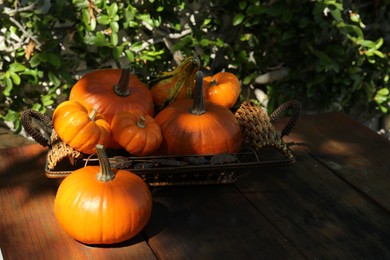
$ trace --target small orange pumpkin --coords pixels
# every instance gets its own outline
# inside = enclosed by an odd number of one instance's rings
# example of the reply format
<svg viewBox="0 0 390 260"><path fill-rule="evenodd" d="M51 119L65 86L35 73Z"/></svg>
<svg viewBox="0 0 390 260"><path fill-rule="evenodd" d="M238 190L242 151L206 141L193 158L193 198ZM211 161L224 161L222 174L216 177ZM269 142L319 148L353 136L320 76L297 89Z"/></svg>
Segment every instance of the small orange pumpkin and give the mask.
<svg viewBox="0 0 390 260"><path fill-rule="evenodd" d="M227 72L220 72L212 76L204 77L204 90L206 99L212 102L229 108L233 107L237 100L240 94L241 90L240 83L238 79L233 73Z"/></svg>
<svg viewBox="0 0 390 260"><path fill-rule="evenodd" d="M158 152L161 154L208 154L231 153L236 153L240 150L242 139L241 130L237 120L233 114L228 108L215 104L210 101L204 100L203 93L203 73L199 70L196 74L195 96L193 100L180 100L173 103L157 114L155 118L156 123L159 124L163 135L163 141Z"/></svg>
<svg viewBox="0 0 390 260"><path fill-rule="evenodd" d="M65 101L58 106L53 113L52 119L55 131L61 140L63 141L73 148L83 153L90 154L94 153L96 144L109 145L111 141L111 130L110 125L101 114L94 109L88 108L76 101Z"/></svg>
<svg viewBox="0 0 390 260"><path fill-rule="evenodd" d="M147 115L142 115L138 112L134 111L123 111L117 113L114 117L111 123L112 135L115 141L128 151L131 154L138 156L146 156L151 154L156 151L159 147L162 141L162 137L161 130L158 124L156 124L151 116Z"/></svg>
<svg viewBox="0 0 390 260"><path fill-rule="evenodd" d="M138 176L126 170L111 169L106 153L102 145L97 145L96 150L100 164L100 166L86 166L75 171L64 179L60 185L55 198L54 205L54 213L60 225L70 236L79 241L86 244L112 244L121 242L130 239L139 233L149 221L152 210L152 197L149 189L145 182Z"/></svg>

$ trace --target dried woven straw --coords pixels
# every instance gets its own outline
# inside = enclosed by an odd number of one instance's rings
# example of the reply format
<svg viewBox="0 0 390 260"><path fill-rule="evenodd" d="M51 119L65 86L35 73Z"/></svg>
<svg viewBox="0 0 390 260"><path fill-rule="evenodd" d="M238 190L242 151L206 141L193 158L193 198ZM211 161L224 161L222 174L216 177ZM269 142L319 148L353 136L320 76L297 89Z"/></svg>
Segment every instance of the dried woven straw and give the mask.
<svg viewBox="0 0 390 260"><path fill-rule="evenodd" d="M282 139L281 135L275 128L273 124L272 124L268 115L262 108L250 101L246 101L241 104L240 108L236 111L235 115L240 125L242 131L243 139L243 144L250 146L258 151L265 147L272 147L280 152L287 158L293 158L293 154L291 152L288 148L286 144Z"/></svg>
<svg viewBox="0 0 390 260"><path fill-rule="evenodd" d="M58 163L62 161L63 159L68 158L71 163L75 161L77 159L82 158L82 153L74 149L64 142L58 137L56 133L53 128L51 139L51 149L49 149L47 157L47 167L49 170L53 170L57 164Z"/></svg>

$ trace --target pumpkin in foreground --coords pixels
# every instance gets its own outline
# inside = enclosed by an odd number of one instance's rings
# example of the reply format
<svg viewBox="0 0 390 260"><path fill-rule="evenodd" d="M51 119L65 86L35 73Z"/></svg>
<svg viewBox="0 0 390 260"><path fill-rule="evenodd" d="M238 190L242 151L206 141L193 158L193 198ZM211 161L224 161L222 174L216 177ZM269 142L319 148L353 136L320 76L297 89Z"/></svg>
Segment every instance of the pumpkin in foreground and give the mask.
<svg viewBox="0 0 390 260"><path fill-rule="evenodd" d="M196 84L195 88L194 99L176 101L157 114L155 118L155 122L160 125L163 136L163 141L157 154L166 154L175 155L182 154L186 155L191 154L209 154L236 153L240 151L242 140L242 133L238 122L233 113L227 108L223 106L215 104L208 100L204 100L203 93L203 73L199 70L196 74Z"/></svg>
<svg viewBox="0 0 390 260"><path fill-rule="evenodd" d="M66 143L74 149L87 154L95 153L95 148L97 144L101 144L105 146L109 145L111 141L111 130L110 125L101 114L94 109L87 107L76 101L64 101L54 110L52 118L54 129L59 137Z"/></svg>
<svg viewBox="0 0 390 260"><path fill-rule="evenodd" d="M87 166L77 170L66 177L60 185L55 198L54 207L55 215L59 223L66 232L75 239L86 244L112 244L122 242L131 238L138 234L145 226L148 222L150 218L152 210L152 199L150 191L145 182L138 176L126 170L121 170L111 169L106 153L102 145L97 145L96 148L100 166Z"/></svg>

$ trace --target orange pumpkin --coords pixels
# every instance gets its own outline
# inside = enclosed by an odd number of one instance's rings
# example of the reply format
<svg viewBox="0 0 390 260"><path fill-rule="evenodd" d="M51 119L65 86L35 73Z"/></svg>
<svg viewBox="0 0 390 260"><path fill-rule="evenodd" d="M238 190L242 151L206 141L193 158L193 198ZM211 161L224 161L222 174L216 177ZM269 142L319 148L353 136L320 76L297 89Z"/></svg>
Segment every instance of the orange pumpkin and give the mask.
<svg viewBox="0 0 390 260"><path fill-rule="evenodd" d="M149 221L152 210L152 197L149 189L144 181L138 176L126 170L111 169L108 159L103 146L97 144L96 148L100 166L87 166L77 170L66 177L60 185L55 198L54 207L55 215L60 225L70 236L79 241L86 244L109 244L118 243L130 239L139 233Z"/></svg>
<svg viewBox="0 0 390 260"><path fill-rule="evenodd" d="M163 136L163 141L158 152L161 154L206 154L235 153L239 151L241 146L242 138L240 127L233 113L227 108L213 103L204 99L202 90L203 86L203 73L199 70L196 74L196 79L195 96L193 100L182 100L174 102L156 115L155 122L160 125Z"/></svg>
<svg viewBox="0 0 390 260"><path fill-rule="evenodd" d="M112 135L115 141L128 151L131 154L138 156L146 156L151 154L156 151L159 147L162 141L162 137L161 130L158 124L156 124L151 116L147 115L143 115L137 112L131 111L123 111L117 113L114 117L111 123Z"/></svg>
<svg viewBox="0 0 390 260"><path fill-rule="evenodd" d="M154 115L154 110L153 99L150 91L145 84L140 81L137 76L131 74L129 69L104 69L93 71L85 75L72 87L69 99L78 101L94 108L102 114L110 123L116 112L120 111L137 110L152 116Z"/></svg>
<svg viewBox="0 0 390 260"><path fill-rule="evenodd" d="M83 153L90 154L94 153L96 144L109 145L111 141L111 130L110 125L101 114L94 109L88 108L76 101L65 101L58 106L53 113L52 119L55 132L56 132L60 139L73 148Z"/></svg>
<svg viewBox="0 0 390 260"><path fill-rule="evenodd" d="M227 72L220 72L212 76L204 77L204 90L206 99L217 104L230 108L234 106L240 94L241 90L240 83L237 77L233 73Z"/></svg>
<svg viewBox="0 0 390 260"><path fill-rule="evenodd" d="M160 111L168 105L176 100L191 99L193 95L193 85L195 74L198 70L200 66L200 62L198 58L194 57L188 57L176 68L172 71L163 72L148 83L149 87L150 87L156 109L156 110Z"/></svg>

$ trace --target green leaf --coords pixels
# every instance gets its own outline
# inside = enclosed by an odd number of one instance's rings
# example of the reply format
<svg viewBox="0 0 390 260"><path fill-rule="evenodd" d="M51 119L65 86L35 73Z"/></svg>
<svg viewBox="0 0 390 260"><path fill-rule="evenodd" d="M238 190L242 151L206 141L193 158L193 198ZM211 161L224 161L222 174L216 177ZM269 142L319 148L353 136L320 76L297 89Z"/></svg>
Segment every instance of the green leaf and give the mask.
<svg viewBox="0 0 390 260"><path fill-rule="evenodd" d="M133 43L130 47L130 50L134 52L138 52L142 49L143 45L142 47L142 42L137 42Z"/></svg>
<svg viewBox="0 0 390 260"><path fill-rule="evenodd" d="M89 13L87 8L83 8L85 9L82 9L82 21L87 28L89 27Z"/></svg>
<svg viewBox="0 0 390 260"><path fill-rule="evenodd" d="M387 56L385 54L379 51L376 50L372 52L374 53L374 54L381 58L385 58Z"/></svg>
<svg viewBox="0 0 390 260"><path fill-rule="evenodd" d="M41 61L39 52L38 54L33 55L29 61L31 67L34 68L40 65Z"/></svg>
<svg viewBox="0 0 390 260"><path fill-rule="evenodd" d="M52 82L55 87L56 87L60 86L61 82L59 78L51 71L48 72L48 77L51 82Z"/></svg>
<svg viewBox="0 0 390 260"><path fill-rule="evenodd" d="M110 24L110 28L111 28L113 33L117 33L119 30L119 26L118 22L111 22Z"/></svg>
<svg viewBox="0 0 390 260"><path fill-rule="evenodd" d="M384 42L383 38L379 38L376 43L375 45L375 49L379 49L383 44Z"/></svg>
<svg viewBox="0 0 390 260"><path fill-rule="evenodd" d="M118 42L118 34L113 32L110 37L111 42L113 46L117 46Z"/></svg>
<svg viewBox="0 0 390 260"><path fill-rule="evenodd" d="M47 107L48 106L52 105L54 102L51 95L43 95L41 98L42 104Z"/></svg>
<svg viewBox="0 0 390 260"><path fill-rule="evenodd" d="M233 26L236 26L242 23L245 17L242 13L240 13L236 15L233 19Z"/></svg>
<svg viewBox="0 0 390 260"><path fill-rule="evenodd" d="M10 122L14 122L20 119L18 118L20 117L18 112L11 110L9 110L4 118L4 120Z"/></svg>
<svg viewBox="0 0 390 260"><path fill-rule="evenodd" d="M15 62L16 63L12 63L9 68L9 70L13 71L14 72L21 72L27 69L26 68L24 65L23 65L19 63Z"/></svg>
<svg viewBox="0 0 390 260"><path fill-rule="evenodd" d="M107 10L108 15L110 18L114 18L116 15L118 11L118 7L117 3L113 3Z"/></svg>
<svg viewBox="0 0 390 260"><path fill-rule="evenodd" d="M9 77L5 77L7 78L4 78L5 82L5 87L3 91L3 94L8 97L9 97L13 88L13 84L11 79Z"/></svg>
<svg viewBox="0 0 390 260"><path fill-rule="evenodd" d="M128 50L125 50L125 53L130 62L134 62L135 61L135 57L132 51Z"/></svg>
<svg viewBox="0 0 390 260"><path fill-rule="evenodd" d="M26 75L33 77L33 82L34 84L38 84L38 81L40 77L42 77L43 74L42 71L37 71L39 70L35 68L34 70L30 69L27 69L21 74Z"/></svg>
<svg viewBox="0 0 390 260"><path fill-rule="evenodd" d="M102 15L98 17L97 20L98 23L104 25L108 25L110 23L110 19L109 16L105 15Z"/></svg>
<svg viewBox="0 0 390 260"><path fill-rule="evenodd" d="M93 17L90 21L90 30L93 31L95 30L96 26L96 19L94 18Z"/></svg>
<svg viewBox="0 0 390 260"><path fill-rule="evenodd" d="M245 1L239 1L239 6L241 10L244 10L246 8L247 4L247 2Z"/></svg>
<svg viewBox="0 0 390 260"><path fill-rule="evenodd" d="M52 53L48 53L46 54L48 62L52 65L57 69L61 67L62 62L60 58L57 54Z"/></svg>
<svg viewBox="0 0 390 260"><path fill-rule="evenodd" d="M121 55L123 51L124 47L125 46L118 46L114 48L113 49L113 55L115 59L118 59Z"/></svg>
<svg viewBox="0 0 390 260"><path fill-rule="evenodd" d="M19 85L21 83L21 79L19 75L16 73L12 71L11 70L10 75L11 77L13 82L14 82L15 85Z"/></svg>
<svg viewBox="0 0 390 260"><path fill-rule="evenodd" d="M105 36L102 32L97 32L96 35L91 35L87 37L85 37L85 40L86 44L99 46L100 47L107 46L111 45L110 44L107 40Z"/></svg>
<svg viewBox="0 0 390 260"><path fill-rule="evenodd" d="M377 95L386 96L388 96L390 93L389 89L387 88L383 88L377 91Z"/></svg>
<svg viewBox="0 0 390 260"><path fill-rule="evenodd" d="M201 39L203 40L199 41L199 45L203 47L207 47L209 44L209 40L207 39Z"/></svg>

